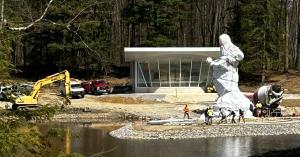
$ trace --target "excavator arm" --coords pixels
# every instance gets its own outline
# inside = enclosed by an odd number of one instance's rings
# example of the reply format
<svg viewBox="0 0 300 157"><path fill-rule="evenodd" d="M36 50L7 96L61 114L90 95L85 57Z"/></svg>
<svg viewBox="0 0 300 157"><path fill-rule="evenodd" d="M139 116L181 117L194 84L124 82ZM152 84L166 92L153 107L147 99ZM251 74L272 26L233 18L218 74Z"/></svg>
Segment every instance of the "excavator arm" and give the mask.
<svg viewBox="0 0 300 157"><path fill-rule="evenodd" d="M64 80L65 84L66 95L69 96L70 94L70 75L68 71L66 69L65 71L51 75L45 78L38 81L34 84L33 89L30 95L32 98L36 99L39 93L40 89L40 88L44 86L52 83L58 81Z"/></svg>
<svg viewBox="0 0 300 157"><path fill-rule="evenodd" d="M66 70L63 71L49 76L48 76L36 82L33 87L32 92L27 96L21 96L15 99L13 106L13 109L15 109L20 106L27 107L32 107L37 106L37 101L38 95L40 91L41 87L52 83L57 81L61 81L63 80L65 84L66 97L68 97L70 94L70 73Z"/></svg>

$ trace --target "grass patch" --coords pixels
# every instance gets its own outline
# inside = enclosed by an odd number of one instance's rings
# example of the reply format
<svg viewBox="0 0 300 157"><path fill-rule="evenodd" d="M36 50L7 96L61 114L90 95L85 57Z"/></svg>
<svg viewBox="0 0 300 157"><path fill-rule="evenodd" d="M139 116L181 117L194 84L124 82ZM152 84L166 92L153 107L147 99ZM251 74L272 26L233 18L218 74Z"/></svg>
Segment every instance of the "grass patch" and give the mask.
<svg viewBox="0 0 300 157"><path fill-rule="evenodd" d="M298 99L285 99L283 100L281 105L285 107L300 107L300 100Z"/></svg>

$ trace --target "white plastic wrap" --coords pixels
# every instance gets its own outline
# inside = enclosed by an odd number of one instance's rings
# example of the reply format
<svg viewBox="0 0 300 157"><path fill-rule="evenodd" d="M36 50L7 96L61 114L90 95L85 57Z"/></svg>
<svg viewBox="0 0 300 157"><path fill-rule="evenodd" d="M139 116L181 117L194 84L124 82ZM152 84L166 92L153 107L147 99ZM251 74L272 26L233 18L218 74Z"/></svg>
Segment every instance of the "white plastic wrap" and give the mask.
<svg viewBox="0 0 300 157"><path fill-rule="evenodd" d="M221 49L221 53L220 59L214 60L207 58L207 62L209 63L213 70L213 74L212 79L214 85L219 96L216 103L216 106L227 109L227 110L231 110L235 111L238 116L238 110L241 109L245 112L245 116L252 116L252 112L249 110L252 103L249 99L245 97L243 93L239 90L238 83L239 80L238 69L237 67L239 63L244 57L243 52L231 42L230 37L226 34L222 34L219 38Z"/></svg>

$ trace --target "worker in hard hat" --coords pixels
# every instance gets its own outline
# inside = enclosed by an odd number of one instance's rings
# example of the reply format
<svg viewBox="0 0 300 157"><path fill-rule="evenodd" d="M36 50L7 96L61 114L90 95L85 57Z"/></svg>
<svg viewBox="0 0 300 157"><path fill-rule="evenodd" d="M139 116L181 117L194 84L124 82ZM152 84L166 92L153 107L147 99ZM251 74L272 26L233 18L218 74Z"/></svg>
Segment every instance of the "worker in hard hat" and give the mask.
<svg viewBox="0 0 300 157"><path fill-rule="evenodd" d="M262 115L262 105L260 101L259 100L256 104L256 115L257 117L261 117Z"/></svg>
<svg viewBox="0 0 300 157"><path fill-rule="evenodd" d="M206 89L207 93L211 93L215 90L214 89L212 85L208 85Z"/></svg>
<svg viewBox="0 0 300 157"><path fill-rule="evenodd" d="M189 113L189 109L187 104L186 104L183 111L184 111L184 115L183 119L187 116L189 120L190 118Z"/></svg>
<svg viewBox="0 0 300 157"><path fill-rule="evenodd" d="M212 125L212 124L213 110L210 106L207 111L208 119L208 124L211 125Z"/></svg>
<svg viewBox="0 0 300 157"><path fill-rule="evenodd" d="M219 117L221 117L221 121L220 119L219 123L223 123L223 122L227 123L227 121L226 116L227 118L225 111L225 109L221 108L219 109L220 113L219 111Z"/></svg>
<svg viewBox="0 0 300 157"><path fill-rule="evenodd" d="M262 108L262 105L259 100L256 104L256 108Z"/></svg>
<svg viewBox="0 0 300 157"><path fill-rule="evenodd" d="M244 111L241 109L239 109L239 124L241 119L242 119L245 124L244 114Z"/></svg>
<svg viewBox="0 0 300 157"><path fill-rule="evenodd" d="M205 120L205 124L208 125L208 112L209 108L206 108L204 111Z"/></svg>
<svg viewBox="0 0 300 157"><path fill-rule="evenodd" d="M232 110L228 116L232 116L231 124L232 123L236 123L235 118L236 115L234 111Z"/></svg>

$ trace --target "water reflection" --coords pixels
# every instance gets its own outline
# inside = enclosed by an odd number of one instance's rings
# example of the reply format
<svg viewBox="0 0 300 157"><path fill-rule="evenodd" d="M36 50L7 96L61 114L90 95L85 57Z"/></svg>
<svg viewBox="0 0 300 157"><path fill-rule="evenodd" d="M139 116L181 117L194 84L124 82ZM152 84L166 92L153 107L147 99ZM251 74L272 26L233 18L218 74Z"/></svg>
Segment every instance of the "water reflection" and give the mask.
<svg viewBox="0 0 300 157"><path fill-rule="evenodd" d="M278 150L294 148L300 146L299 140L300 136L284 135L286 136L277 136L255 137L239 137L217 138L198 139L186 140L171 140L149 141L143 141L123 140L119 141L120 147L117 151L111 153L110 156L117 157L117 156L132 157L144 156L145 157L159 156L160 157L180 157L184 156L195 157L203 156L212 157L233 157L246 156L253 155L266 152L272 150Z"/></svg>
<svg viewBox="0 0 300 157"><path fill-rule="evenodd" d="M95 129L83 127L78 128L76 127L72 129L72 132L78 136L72 140L72 150L73 152L77 152L86 155L91 155L97 153L98 153L109 150L117 146L118 145L117 141L112 138L108 135L108 131L104 130Z"/></svg>
<svg viewBox="0 0 300 157"><path fill-rule="evenodd" d="M65 138L65 153L66 155L70 155L71 153L71 139L72 135L71 137L71 131L69 127L68 126L65 130L66 133Z"/></svg>
<svg viewBox="0 0 300 157"><path fill-rule="evenodd" d="M180 157L184 156L195 157L203 156L210 157L216 157L220 156L224 157L247 156L266 152L272 150L280 150L300 147L300 135L269 136L253 137L238 137L216 138L199 139L181 140L120 140L109 136L107 130L103 129L96 129L83 127L69 126L72 133L71 148L72 152L77 152L87 156L104 151L106 151L116 147L112 152L108 152L103 156L110 157ZM64 143L56 143L63 151ZM51 153L57 156L58 152Z"/></svg>

